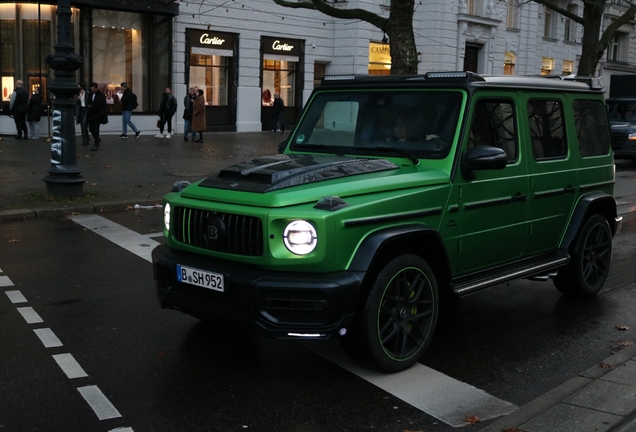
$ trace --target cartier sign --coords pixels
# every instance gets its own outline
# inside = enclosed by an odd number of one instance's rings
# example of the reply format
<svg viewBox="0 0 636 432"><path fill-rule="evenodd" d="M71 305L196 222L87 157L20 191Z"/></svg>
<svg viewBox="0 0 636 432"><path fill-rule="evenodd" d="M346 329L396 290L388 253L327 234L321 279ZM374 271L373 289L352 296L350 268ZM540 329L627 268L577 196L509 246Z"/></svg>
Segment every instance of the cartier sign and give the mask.
<svg viewBox="0 0 636 432"><path fill-rule="evenodd" d="M299 40L276 37L269 37L263 36L261 40L262 40L262 49L264 53L273 54L282 54L295 56L299 56L301 52L301 48L303 41Z"/></svg>
<svg viewBox="0 0 636 432"><path fill-rule="evenodd" d="M219 32L207 30L200 30L188 29L187 32L189 42L191 47L204 47L218 49L233 50L233 39L234 35L230 33Z"/></svg>
<svg viewBox="0 0 636 432"><path fill-rule="evenodd" d="M293 45L289 45L286 43L282 43L278 40L275 40L272 45L272 49L275 51L291 51L294 47Z"/></svg>
<svg viewBox="0 0 636 432"><path fill-rule="evenodd" d="M206 33L202 34L199 40L200 43L206 45L221 45L224 43L225 39L218 38L217 36L211 37Z"/></svg>

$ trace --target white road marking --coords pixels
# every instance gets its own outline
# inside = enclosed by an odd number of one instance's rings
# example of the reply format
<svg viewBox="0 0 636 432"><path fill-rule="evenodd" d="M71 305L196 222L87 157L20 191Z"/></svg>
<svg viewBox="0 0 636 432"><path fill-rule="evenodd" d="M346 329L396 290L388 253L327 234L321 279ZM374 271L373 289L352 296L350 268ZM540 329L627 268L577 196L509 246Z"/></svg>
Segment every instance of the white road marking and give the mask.
<svg viewBox="0 0 636 432"><path fill-rule="evenodd" d="M59 366L69 379L88 377L86 373L72 355L68 353L64 354L53 355L54 360L57 362Z"/></svg>
<svg viewBox="0 0 636 432"><path fill-rule="evenodd" d="M0 287L3 287L14 286L13 282L12 282L8 276L0 276Z"/></svg>
<svg viewBox="0 0 636 432"><path fill-rule="evenodd" d="M27 301L25 297L23 295L19 290L14 290L10 291L5 291L5 293L13 304L22 303L26 303Z"/></svg>
<svg viewBox="0 0 636 432"><path fill-rule="evenodd" d="M96 233L127 250L144 259L151 263L151 252L159 243L149 238L98 215L94 214L85 214L83 215L75 215L67 216L73 221Z"/></svg>
<svg viewBox="0 0 636 432"><path fill-rule="evenodd" d="M111 402L106 397L96 385L81 387L77 389L96 414L99 419L102 420L121 417L121 415Z"/></svg>
<svg viewBox="0 0 636 432"><path fill-rule="evenodd" d="M42 342L45 348L58 347L63 345L59 339L50 328L43 328L39 329L34 329L34 331L39 338Z"/></svg>
<svg viewBox="0 0 636 432"><path fill-rule="evenodd" d="M24 307L20 308L17 308L18 312L21 314L28 324L42 323L43 321L41 317L36 313L32 307Z"/></svg>
<svg viewBox="0 0 636 432"><path fill-rule="evenodd" d="M430 415L454 427L467 426L466 417L475 416L483 421L511 413L517 409L515 405L494 397L479 389L438 372L419 363L403 372L391 374L382 373L364 368L348 358L342 351L338 345L324 341L318 343L306 342L303 345L336 364L400 399Z"/></svg>
<svg viewBox="0 0 636 432"><path fill-rule="evenodd" d="M383 374L366 369L347 358L338 346L321 341L320 343L304 343L308 348L354 374L430 415L454 427L467 426L466 417L476 416L482 421L508 414L518 409L515 405L492 396L481 390L424 366L417 364L408 370L397 374ZM97 215L96 214L68 216L74 221L132 252L151 262L151 250L159 243L149 239L148 235L144 236ZM153 243L150 247L139 249L141 243Z"/></svg>
<svg viewBox="0 0 636 432"><path fill-rule="evenodd" d="M132 428L128 427L121 427L119 428L113 429L108 432L134 432Z"/></svg>

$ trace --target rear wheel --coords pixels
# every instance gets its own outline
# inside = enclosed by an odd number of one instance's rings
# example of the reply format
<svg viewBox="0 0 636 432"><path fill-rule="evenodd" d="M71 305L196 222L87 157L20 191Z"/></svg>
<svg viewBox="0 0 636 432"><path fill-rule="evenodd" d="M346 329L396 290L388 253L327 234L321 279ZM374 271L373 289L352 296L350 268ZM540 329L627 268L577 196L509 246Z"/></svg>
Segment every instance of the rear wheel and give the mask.
<svg viewBox="0 0 636 432"><path fill-rule="evenodd" d="M555 287L563 293L575 297L589 297L598 293L603 286L608 275L611 261L612 247L612 237L611 230L607 221L603 216L596 214L587 220L582 229L571 252L571 261L568 266L560 270L554 280Z"/></svg>
<svg viewBox="0 0 636 432"><path fill-rule="evenodd" d="M431 342L438 315L439 301L437 287L433 271L423 259L415 255L405 254L392 259L378 274L374 281L365 304L358 315L352 333L341 340L346 352L357 358L366 357L386 372L397 372L407 369L419 360Z"/></svg>

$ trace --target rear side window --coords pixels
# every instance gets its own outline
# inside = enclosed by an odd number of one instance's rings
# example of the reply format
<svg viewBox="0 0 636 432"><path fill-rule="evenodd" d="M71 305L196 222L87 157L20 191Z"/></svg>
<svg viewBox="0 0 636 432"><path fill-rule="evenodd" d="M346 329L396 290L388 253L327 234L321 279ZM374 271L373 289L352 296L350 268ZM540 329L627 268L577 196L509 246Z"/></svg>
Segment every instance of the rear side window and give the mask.
<svg viewBox="0 0 636 432"><path fill-rule="evenodd" d="M518 153L517 146L517 130L514 112L514 107L511 101L505 100L500 101L498 100L482 99L476 102L474 111L468 141L469 148L486 145L501 148L506 152L508 163L516 162Z"/></svg>
<svg viewBox="0 0 636 432"><path fill-rule="evenodd" d="M604 106L601 100L588 100L580 99L573 102L573 110L577 137L579 145L579 150L582 157L587 157L604 155L608 154L610 147L610 135Z"/></svg>
<svg viewBox="0 0 636 432"><path fill-rule="evenodd" d="M542 100L535 99L528 102L528 112L530 132L533 155L535 160L540 160L564 158L567 154L567 146L565 137L563 111L561 102L557 100Z"/></svg>

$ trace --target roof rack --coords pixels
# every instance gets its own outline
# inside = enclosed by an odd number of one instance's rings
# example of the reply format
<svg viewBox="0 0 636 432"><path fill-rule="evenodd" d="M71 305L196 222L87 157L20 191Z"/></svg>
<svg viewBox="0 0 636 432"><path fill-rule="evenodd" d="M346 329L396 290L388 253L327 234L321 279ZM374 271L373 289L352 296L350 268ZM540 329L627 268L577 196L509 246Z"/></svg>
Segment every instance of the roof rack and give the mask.
<svg viewBox="0 0 636 432"><path fill-rule="evenodd" d="M542 77L547 78L558 79L566 81L574 81L581 82L586 84L593 90L600 90L604 88L603 83L600 77L584 76L577 76L573 74L564 76L560 75L542 75Z"/></svg>

